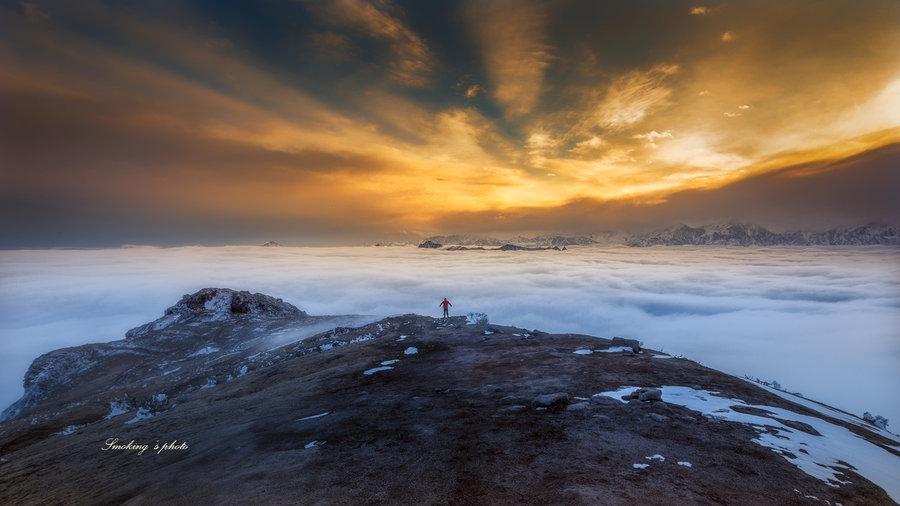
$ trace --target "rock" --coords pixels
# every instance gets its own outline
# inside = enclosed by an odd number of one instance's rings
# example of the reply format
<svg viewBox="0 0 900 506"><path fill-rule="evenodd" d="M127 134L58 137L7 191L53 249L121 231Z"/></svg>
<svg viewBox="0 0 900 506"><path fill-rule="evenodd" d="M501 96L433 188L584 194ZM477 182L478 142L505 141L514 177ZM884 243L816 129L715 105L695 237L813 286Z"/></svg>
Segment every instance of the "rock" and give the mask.
<svg viewBox="0 0 900 506"><path fill-rule="evenodd" d="M466 323L470 325L487 326L489 322L488 316L484 313L478 312L469 312L466 317ZM488 329L493 332L497 332L495 328Z"/></svg>
<svg viewBox="0 0 900 506"><path fill-rule="evenodd" d="M643 401L662 401L661 394L661 390L657 389L647 389L639 394L638 400Z"/></svg>
<svg viewBox="0 0 900 506"><path fill-rule="evenodd" d="M443 245L439 243L434 242L430 240L427 240L418 245L418 248L433 249L438 249L442 247Z"/></svg>
<svg viewBox="0 0 900 506"><path fill-rule="evenodd" d="M603 395L595 395L591 397L590 402L598 405L605 406L617 406L621 404L621 402L612 397L607 396Z"/></svg>
<svg viewBox="0 0 900 506"><path fill-rule="evenodd" d="M568 411L580 411L588 409L590 407L590 403L588 402L579 402L577 403L571 404L566 407L567 412Z"/></svg>
<svg viewBox="0 0 900 506"><path fill-rule="evenodd" d="M654 388L639 388L621 398L626 400L649 401L661 401L661 390Z"/></svg>
<svg viewBox="0 0 900 506"><path fill-rule="evenodd" d="M279 243L275 241L269 241L261 245L263 247L279 247L283 246Z"/></svg>
<svg viewBox="0 0 900 506"><path fill-rule="evenodd" d="M185 324L190 321L199 322L209 322L222 321L244 316L270 318L297 317L307 317L307 313L280 299L262 294L245 291L237 291L225 288L204 288L192 294L185 294L178 303L166 309L163 317L125 332L127 338L140 337L154 331L160 331L176 323Z"/></svg>
<svg viewBox="0 0 900 506"><path fill-rule="evenodd" d="M512 406L507 406L500 409L498 411L499 414L512 414L519 413L525 411L526 406L522 405L510 405Z"/></svg>
<svg viewBox="0 0 900 506"><path fill-rule="evenodd" d="M611 342L610 347L624 346L625 347L631 347L634 353L641 353L641 345L640 341L633 339L629 339L618 337L613 337Z"/></svg>
<svg viewBox="0 0 900 506"><path fill-rule="evenodd" d="M884 429L888 426L888 421L885 417L878 415L874 415L869 412L864 412L863 419L879 428Z"/></svg>
<svg viewBox="0 0 900 506"><path fill-rule="evenodd" d="M650 413L646 416L657 422L664 423L666 423L670 420L669 417L655 413Z"/></svg>
<svg viewBox="0 0 900 506"><path fill-rule="evenodd" d="M561 393L543 394L534 398L533 403L536 407L543 407L545 408L568 404L570 397L568 393Z"/></svg>
<svg viewBox="0 0 900 506"><path fill-rule="evenodd" d="M606 415L596 415L595 414L594 419L601 423L612 421L610 417Z"/></svg>

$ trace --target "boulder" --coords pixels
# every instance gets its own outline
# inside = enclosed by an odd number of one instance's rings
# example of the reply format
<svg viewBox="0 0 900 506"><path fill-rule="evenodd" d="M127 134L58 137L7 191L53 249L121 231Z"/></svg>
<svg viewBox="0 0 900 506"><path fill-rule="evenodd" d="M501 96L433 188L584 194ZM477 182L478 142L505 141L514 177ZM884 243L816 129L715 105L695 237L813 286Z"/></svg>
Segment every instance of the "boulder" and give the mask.
<svg viewBox="0 0 900 506"><path fill-rule="evenodd" d="M617 406L621 404L621 402L615 398L604 395L595 395L591 397L591 402L595 404L606 406Z"/></svg>
<svg viewBox="0 0 900 506"><path fill-rule="evenodd" d="M588 402L579 402L577 403L571 404L566 407L567 412L568 411L580 411L588 409L590 407L590 403Z"/></svg>
<svg viewBox="0 0 900 506"><path fill-rule="evenodd" d="M611 342L610 347L616 347L620 346L631 347L634 353L641 353L641 344L639 340L633 339L628 339L620 337L613 337Z"/></svg>
<svg viewBox="0 0 900 506"><path fill-rule="evenodd" d="M533 399L533 404L537 407L541 407L545 408L566 405L569 403L570 397L567 393L558 392L558 393L545 394L539 395Z"/></svg>
<svg viewBox="0 0 900 506"><path fill-rule="evenodd" d="M639 388L621 398L626 400L649 401L661 401L661 390L654 388Z"/></svg>
<svg viewBox="0 0 900 506"><path fill-rule="evenodd" d="M438 249L442 247L443 245L430 240L427 240L418 245L418 248L433 249Z"/></svg>

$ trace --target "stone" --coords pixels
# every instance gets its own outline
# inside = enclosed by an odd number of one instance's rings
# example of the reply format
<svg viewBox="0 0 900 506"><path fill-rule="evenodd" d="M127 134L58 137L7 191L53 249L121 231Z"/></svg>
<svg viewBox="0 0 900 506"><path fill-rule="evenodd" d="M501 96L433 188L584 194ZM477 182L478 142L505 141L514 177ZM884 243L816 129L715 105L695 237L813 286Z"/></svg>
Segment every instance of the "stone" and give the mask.
<svg viewBox="0 0 900 506"><path fill-rule="evenodd" d="M593 395L590 400L592 403L604 406L618 406L621 402L612 397L607 396L603 395Z"/></svg>
<svg viewBox="0 0 900 506"><path fill-rule="evenodd" d="M580 411L588 409L590 407L590 403L586 402L579 402L577 403L571 404L566 407L567 412L568 411Z"/></svg>
<svg viewBox="0 0 900 506"><path fill-rule="evenodd" d="M643 401L661 401L661 390L653 388L649 388L639 393L638 400Z"/></svg>
<svg viewBox="0 0 900 506"><path fill-rule="evenodd" d="M559 392L559 393L544 394L534 397L533 404L538 407L550 407L569 403L570 396L566 393Z"/></svg>
<svg viewBox="0 0 900 506"><path fill-rule="evenodd" d="M641 344L639 340L633 339L629 339L618 337L613 337L611 342L610 347L615 347L622 346L631 347L634 353L641 353Z"/></svg>
<svg viewBox="0 0 900 506"><path fill-rule="evenodd" d="M663 423L667 423L669 421L669 417L655 413L650 413L646 416L657 422Z"/></svg>
<svg viewBox="0 0 900 506"><path fill-rule="evenodd" d="M661 401L661 390L654 388L639 388L621 398L627 400L650 401Z"/></svg>
<svg viewBox="0 0 900 506"><path fill-rule="evenodd" d="M507 406L502 408L498 410L498 413L503 414L512 414L519 413L525 411L526 406L522 405L513 405Z"/></svg>

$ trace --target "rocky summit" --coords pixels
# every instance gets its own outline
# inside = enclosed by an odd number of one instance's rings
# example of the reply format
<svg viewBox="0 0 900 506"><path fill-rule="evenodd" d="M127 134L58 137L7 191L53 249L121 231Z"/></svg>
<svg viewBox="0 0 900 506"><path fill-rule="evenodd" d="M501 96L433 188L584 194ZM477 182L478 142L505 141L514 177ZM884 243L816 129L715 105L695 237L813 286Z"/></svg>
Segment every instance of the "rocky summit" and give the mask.
<svg viewBox="0 0 900 506"><path fill-rule="evenodd" d="M643 347L637 340L550 333L488 323L487 318L396 316L380 319L358 316L312 316L281 300L259 294L211 288L186 296L157 320L132 330L120 341L58 350L37 358L25 377L25 396L5 411L0 430L0 504L158 503L167 502L203 504L284 503L480 504L489 503L630 504L891 504L900 497L900 441L890 431L840 410Z"/></svg>

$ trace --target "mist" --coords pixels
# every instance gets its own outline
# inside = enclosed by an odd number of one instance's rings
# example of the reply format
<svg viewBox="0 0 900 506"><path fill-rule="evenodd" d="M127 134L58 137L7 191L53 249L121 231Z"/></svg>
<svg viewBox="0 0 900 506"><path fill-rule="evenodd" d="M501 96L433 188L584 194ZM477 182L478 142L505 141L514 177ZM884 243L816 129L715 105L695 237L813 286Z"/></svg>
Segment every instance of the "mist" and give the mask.
<svg viewBox="0 0 900 506"><path fill-rule="evenodd" d="M894 388L900 375L900 250L885 248L669 248L583 247L564 252L430 251L412 247L278 248L244 247L188 247L167 249L142 247L98 250L26 250L0 252L0 408L20 397L22 376L36 356L61 347L120 339L128 329L157 318L184 294L212 285L272 294L314 314L358 314L378 317L405 312L439 316L438 302L446 295L453 302L452 313L485 312L492 322L552 332L580 332L604 337L619 336L641 339L649 347L684 356L729 373L777 380L786 388L860 415L866 410L888 417L894 426L900 425L900 393Z"/></svg>

